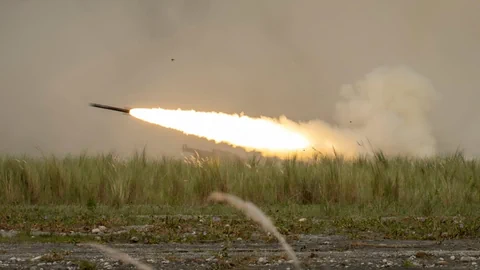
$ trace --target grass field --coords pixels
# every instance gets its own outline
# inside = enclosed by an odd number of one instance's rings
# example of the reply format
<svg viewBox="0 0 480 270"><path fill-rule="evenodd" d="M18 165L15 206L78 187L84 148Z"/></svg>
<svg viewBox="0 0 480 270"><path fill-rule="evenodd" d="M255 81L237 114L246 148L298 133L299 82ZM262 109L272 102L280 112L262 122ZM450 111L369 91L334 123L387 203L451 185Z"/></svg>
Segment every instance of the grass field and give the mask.
<svg viewBox="0 0 480 270"><path fill-rule="evenodd" d="M134 205L157 205L196 206L204 203L207 196L213 191L221 191L231 193L260 205L316 205L320 215L340 215L344 212L366 215L477 215L480 202L480 163L475 160L465 160L461 154L427 159L387 158L380 154L373 159L360 158L351 161L324 157L307 163L294 160L274 161L260 158L246 161L199 161L163 158L159 160L148 160L143 153L138 153L126 160L118 160L111 154L95 156L80 155L63 158L0 157L0 204L49 205L82 205L93 204L113 206Z"/></svg>
<svg viewBox="0 0 480 270"><path fill-rule="evenodd" d="M203 236L194 236L198 240L222 240L239 237L250 238L257 228L235 210L223 205L210 204L206 199L213 190L227 192L253 202L273 218L280 231L288 236L303 233L347 233L361 237L362 232L374 231L390 238L404 238L437 239L441 237L478 237L480 233L480 194L479 161L467 160L460 154L426 159L388 158L381 154L368 158L345 160L339 157L319 157L306 163L293 159L281 161L257 158L246 161L210 160L201 161L166 158L149 160L144 153L137 153L127 160L117 160L113 154L94 156L80 155L59 159L54 157L34 158L26 156L5 156L0 158L0 229L43 230L62 232L74 231L81 227L88 231L100 225L110 227L140 224L151 224L165 236L158 241L183 241L185 232L194 230L208 232ZM218 223L230 226L212 226L213 216L222 216ZM177 215L198 216L187 222ZM400 219L382 219L393 216L406 218ZM419 220L412 217L427 217Z"/></svg>

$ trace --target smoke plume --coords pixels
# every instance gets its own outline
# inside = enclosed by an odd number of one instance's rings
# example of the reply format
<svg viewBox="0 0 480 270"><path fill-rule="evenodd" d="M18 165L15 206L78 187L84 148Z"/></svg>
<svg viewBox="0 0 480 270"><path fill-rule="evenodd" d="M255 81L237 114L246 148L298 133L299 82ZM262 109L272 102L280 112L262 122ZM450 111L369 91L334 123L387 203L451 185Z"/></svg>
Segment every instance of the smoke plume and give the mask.
<svg viewBox="0 0 480 270"><path fill-rule="evenodd" d="M362 80L353 85L345 85L341 90L343 100L336 104L336 117L339 124L343 127L348 128L357 135L361 145L366 146L368 140L376 150L381 150L387 154L394 154L424 156L430 156L436 154L436 140L432 132L431 120L429 114L438 98L437 93L428 79L406 67L385 67L376 69L370 73Z"/></svg>
<svg viewBox="0 0 480 270"><path fill-rule="evenodd" d="M388 155L433 156L436 152L436 140L434 136L429 115L439 97L430 81L410 68L403 66L395 67L380 67L367 74L365 78L353 84L346 84L339 90L342 100L336 103L335 115L336 125L331 125L321 120L296 123L282 116L280 122L306 135L312 144L315 150L327 154L341 154L348 157L380 151ZM307 155L312 153L308 150Z"/></svg>
<svg viewBox="0 0 480 270"><path fill-rule="evenodd" d="M367 74L363 79L353 84L347 84L340 88L341 99L336 105L335 116L337 125L331 125L319 119L304 123L297 123L283 116L278 119L269 118L253 119L215 112L201 112L178 110L148 109L133 109L131 115L148 122L198 136L218 143L222 142L251 151L255 150L270 156L289 157L289 150L307 148L300 152L301 157L311 157L312 153L320 151L326 154L340 154L350 157L360 154L370 154L381 150L385 155L433 156L436 152L436 140L432 132L430 113L438 99L438 95L429 80L408 67L402 66L380 67ZM287 129L280 128L276 122L284 125Z"/></svg>

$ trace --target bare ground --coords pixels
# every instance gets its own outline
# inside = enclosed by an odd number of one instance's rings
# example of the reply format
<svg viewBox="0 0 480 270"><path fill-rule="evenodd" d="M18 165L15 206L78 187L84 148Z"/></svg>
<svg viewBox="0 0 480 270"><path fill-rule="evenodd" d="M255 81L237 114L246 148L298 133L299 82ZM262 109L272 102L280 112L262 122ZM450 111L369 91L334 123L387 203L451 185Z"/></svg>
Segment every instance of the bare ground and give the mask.
<svg viewBox="0 0 480 270"><path fill-rule="evenodd" d="M292 245L303 265L303 269L371 269L384 268L395 269L418 268L467 269L477 269L480 262L480 243L479 239L467 240L451 240L440 242L435 241L361 240L350 240L342 236L323 236L309 235L302 237ZM113 244L109 246L120 250L139 260L152 266L156 269L294 269L293 264L290 263L278 244L256 243L237 241L227 245L222 243L184 244ZM87 246L80 244L36 243L2 243L0 247L0 269L135 269L129 265L124 265Z"/></svg>

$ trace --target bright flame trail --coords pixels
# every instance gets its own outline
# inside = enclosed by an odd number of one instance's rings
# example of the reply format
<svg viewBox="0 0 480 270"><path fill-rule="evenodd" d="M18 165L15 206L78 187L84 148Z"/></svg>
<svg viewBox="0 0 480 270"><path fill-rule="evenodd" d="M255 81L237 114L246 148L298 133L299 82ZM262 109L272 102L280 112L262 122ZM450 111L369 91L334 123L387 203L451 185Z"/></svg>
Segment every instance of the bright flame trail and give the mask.
<svg viewBox="0 0 480 270"><path fill-rule="evenodd" d="M159 125L163 127L180 131L188 135L194 135L214 141L217 143L227 143L236 147L242 147L248 150L266 151L280 153L285 153L306 150L311 144L308 139L301 134L292 130L272 119L264 118L251 118L247 116L235 114L232 115L223 113L213 112L199 112L192 110L178 110L136 108L129 111L130 115L147 122Z"/></svg>
<svg viewBox="0 0 480 270"><path fill-rule="evenodd" d="M342 100L337 103L334 117L337 123L332 124L319 120L312 120L305 122L295 122L282 116L277 119L265 117L253 118L243 115L214 112L198 112L191 110L144 109L144 108L128 109L93 103L89 105L98 108L122 112L148 122L220 143L227 143L234 147L241 147L248 151L256 151L265 156L272 156L287 158L294 153L295 157L308 159L318 154L351 157L362 155L370 155L379 150L388 155L431 156L436 153L436 141L430 121L429 114L439 96L429 80L406 67L383 67L374 70L363 79L353 84L344 85L340 92Z"/></svg>

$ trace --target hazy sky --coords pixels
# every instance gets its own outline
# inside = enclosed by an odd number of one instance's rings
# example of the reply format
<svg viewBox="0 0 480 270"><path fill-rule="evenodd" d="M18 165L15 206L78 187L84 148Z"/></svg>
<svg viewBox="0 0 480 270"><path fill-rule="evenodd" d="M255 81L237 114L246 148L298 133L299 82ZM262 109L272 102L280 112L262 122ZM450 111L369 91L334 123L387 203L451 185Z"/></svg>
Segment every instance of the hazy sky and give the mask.
<svg viewBox="0 0 480 270"><path fill-rule="evenodd" d="M405 65L429 79L442 98L432 113L431 123L441 151L452 151L459 145L472 154L480 154L480 125L477 119L480 109L477 104L480 97L480 0L391 0L328 0L204 0L200 1L162 0L1 0L0 5L0 120L2 124L0 146L1 153L39 153L37 147L48 153L75 153L83 150L128 153L145 145L152 154L175 154L180 152L182 143L201 148L211 148L214 144L140 121L122 114L95 109L88 106L89 101L119 106L175 108L244 113L248 115L277 117L283 114L294 120L320 119L334 123L333 115L342 85L355 83L376 68L385 65Z"/></svg>

